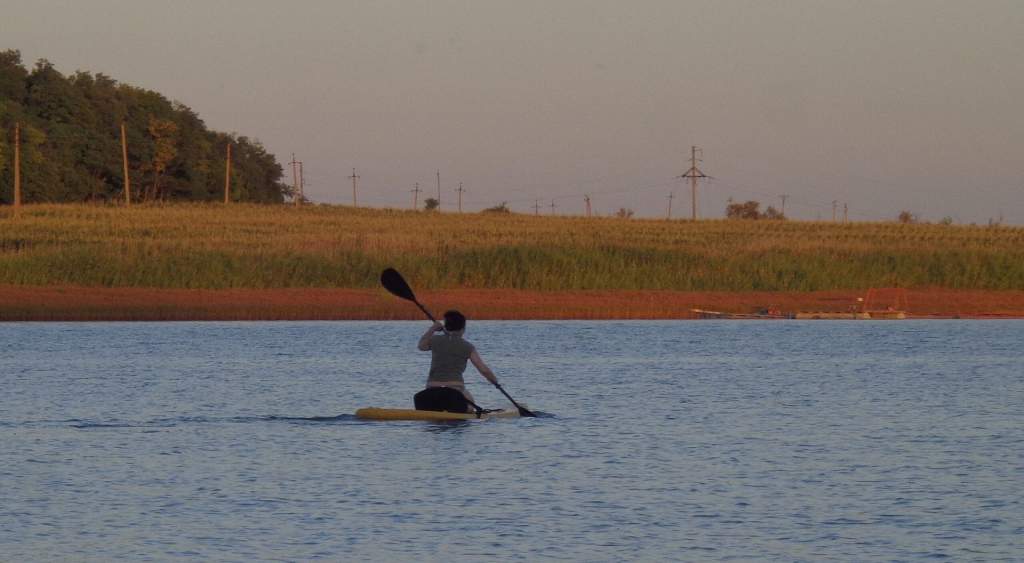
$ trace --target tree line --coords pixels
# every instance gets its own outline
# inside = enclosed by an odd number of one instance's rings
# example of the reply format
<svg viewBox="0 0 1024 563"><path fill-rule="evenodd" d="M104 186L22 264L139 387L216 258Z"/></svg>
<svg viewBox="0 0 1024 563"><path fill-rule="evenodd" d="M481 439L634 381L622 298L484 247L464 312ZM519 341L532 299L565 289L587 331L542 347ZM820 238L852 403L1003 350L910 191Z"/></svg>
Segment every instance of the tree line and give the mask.
<svg viewBox="0 0 1024 563"><path fill-rule="evenodd" d="M247 137L209 130L196 113L188 107L152 91L121 83L101 73L77 72L66 77L43 58L30 71L22 64L20 50L0 51L0 175L0 203L9 204L12 198L15 123L20 132L22 200L29 203L54 202L99 202L123 199L123 175L120 126L125 126L129 175L134 201L190 200L195 201L223 200L227 144L231 143L231 198L238 201L281 203L292 190L282 181L283 169L258 141Z"/></svg>
<svg viewBox="0 0 1024 563"><path fill-rule="evenodd" d="M782 212L769 205L764 212L760 212L760 202L757 201L735 202L730 198L727 204L726 211L726 217L730 219L751 219L756 220L760 219L777 220L785 220L786 218Z"/></svg>

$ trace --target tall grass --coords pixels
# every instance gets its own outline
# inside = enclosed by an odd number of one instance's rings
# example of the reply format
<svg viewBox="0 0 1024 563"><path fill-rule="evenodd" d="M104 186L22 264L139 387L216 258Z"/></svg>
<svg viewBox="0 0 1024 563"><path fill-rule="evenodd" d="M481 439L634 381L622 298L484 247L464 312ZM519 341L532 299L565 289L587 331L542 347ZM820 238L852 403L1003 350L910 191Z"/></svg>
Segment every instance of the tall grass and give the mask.
<svg viewBox="0 0 1024 563"><path fill-rule="evenodd" d="M179 204L124 208L80 205L41 205L24 207L16 217L9 208L0 212L0 284L188 288L375 287L380 269L394 265L420 287L443 288L741 290L786 290L803 291L891 286L972 289L1024 289L1024 229L887 223L848 223L709 220L701 222L483 214L448 214L322 206L295 207L247 205Z"/></svg>

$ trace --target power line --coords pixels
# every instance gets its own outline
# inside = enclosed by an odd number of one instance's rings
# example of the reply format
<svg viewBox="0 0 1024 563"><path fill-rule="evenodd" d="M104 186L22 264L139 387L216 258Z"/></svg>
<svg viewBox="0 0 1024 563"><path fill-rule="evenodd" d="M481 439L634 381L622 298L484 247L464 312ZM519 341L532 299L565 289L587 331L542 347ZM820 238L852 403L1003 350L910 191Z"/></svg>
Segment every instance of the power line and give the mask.
<svg viewBox="0 0 1024 563"><path fill-rule="evenodd" d="M620 188L602 191L593 191L586 193L582 192L570 193L564 193L553 197L557 201L576 198L583 196L606 195L615 195L664 188L675 184L675 181L663 181L656 183L648 184L634 187ZM536 197L523 197L504 200L508 203L524 203L536 201ZM474 204L484 204L491 202L488 200L467 200L467 203Z"/></svg>
<svg viewBox="0 0 1024 563"><path fill-rule="evenodd" d="M300 205L303 198L302 188L299 179L299 171L298 167L301 166L301 162L297 161L296 158L295 153L292 153L292 159L291 163L293 175L293 181L294 205Z"/></svg>
<svg viewBox="0 0 1024 563"><path fill-rule="evenodd" d="M414 210L418 208L418 194L422 191L419 186L419 183L417 182L412 190L410 190L413 194L413 208Z"/></svg>
<svg viewBox="0 0 1024 563"><path fill-rule="evenodd" d="M830 209L832 203L828 202L816 202L787 194L785 197L787 202L791 201L793 205L820 211ZM725 181L720 178L714 178L715 182L731 189L750 194L761 196L766 198L779 197L768 192L758 190L745 186ZM872 214L861 212L851 211L849 215L860 217L867 220L878 219L878 214Z"/></svg>
<svg viewBox="0 0 1024 563"><path fill-rule="evenodd" d="M352 167L352 175L349 177L352 181L352 189L353 203L353 207L358 207L357 201L357 197L356 188L357 180L361 177L356 174L356 169Z"/></svg>
<svg viewBox="0 0 1024 563"><path fill-rule="evenodd" d="M702 162L702 159L698 159L697 154L699 151L703 156L703 151L696 146L691 146L691 165L690 169L678 178L687 178L691 180L692 208L692 220L697 220L697 198L696 194L697 186L697 180L700 178L709 178L697 166L697 162Z"/></svg>

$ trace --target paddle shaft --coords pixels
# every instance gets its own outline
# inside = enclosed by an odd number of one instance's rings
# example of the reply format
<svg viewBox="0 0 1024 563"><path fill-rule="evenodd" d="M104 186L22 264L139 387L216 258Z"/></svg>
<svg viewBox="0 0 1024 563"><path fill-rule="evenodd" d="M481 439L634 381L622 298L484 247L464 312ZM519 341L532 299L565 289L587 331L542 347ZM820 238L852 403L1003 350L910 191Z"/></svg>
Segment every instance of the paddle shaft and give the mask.
<svg viewBox="0 0 1024 563"><path fill-rule="evenodd" d="M499 383L492 384L517 408L522 416L535 417L536 415L527 409L518 404L503 388Z"/></svg>
<svg viewBox="0 0 1024 563"><path fill-rule="evenodd" d="M417 301L419 300L412 299L413 303L417 305L424 314L433 322L439 322L435 318L426 307ZM446 333L448 332L442 325L442 330Z"/></svg>

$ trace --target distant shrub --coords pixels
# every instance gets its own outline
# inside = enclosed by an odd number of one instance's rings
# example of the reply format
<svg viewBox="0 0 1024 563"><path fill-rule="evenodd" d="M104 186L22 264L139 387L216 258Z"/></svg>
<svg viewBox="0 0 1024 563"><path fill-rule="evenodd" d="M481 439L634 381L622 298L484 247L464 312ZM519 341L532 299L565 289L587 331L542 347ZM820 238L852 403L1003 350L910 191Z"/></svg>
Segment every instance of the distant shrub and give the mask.
<svg viewBox="0 0 1024 563"><path fill-rule="evenodd" d="M901 210L897 217L898 222L904 224L913 224L919 222L919 217L911 212L906 210Z"/></svg>
<svg viewBox="0 0 1024 563"><path fill-rule="evenodd" d="M481 211L483 213L492 213L507 214L512 212L507 206L508 201L504 201L498 205L492 207L486 208Z"/></svg>
<svg viewBox="0 0 1024 563"><path fill-rule="evenodd" d="M730 219L741 219L756 220L760 219L779 220L784 220L785 216L780 211L776 210L773 206L769 206L765 212L761 213L759 209L760 203L752 200L742 203L734 203L730 200L726 208L726 217Z"/></svg>

